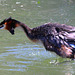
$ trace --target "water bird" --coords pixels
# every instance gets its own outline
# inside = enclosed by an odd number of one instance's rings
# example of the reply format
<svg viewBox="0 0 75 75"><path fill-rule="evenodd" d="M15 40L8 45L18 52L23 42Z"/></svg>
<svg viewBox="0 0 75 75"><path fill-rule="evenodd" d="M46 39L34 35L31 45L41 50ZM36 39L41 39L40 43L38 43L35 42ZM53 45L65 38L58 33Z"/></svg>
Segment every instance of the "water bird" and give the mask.
<svg viewBox="0 0 75 75"><path fill-rule="evenodd" d="M4 20L0 23L0 29L3 29L1 28L8 30L13 36L14 32L14 29L19 26L21 26L26 34L28 38L34 42L37 42L39 40L42 42L46 50L49 51L54 52L58 55L64 58L68 58L73 59L75 58L75 27L73 26L68 25L64 24L54 23L46 23L40 26L34 28L30 28L25 24L17 20L13 19L10 17Z"/></svg>

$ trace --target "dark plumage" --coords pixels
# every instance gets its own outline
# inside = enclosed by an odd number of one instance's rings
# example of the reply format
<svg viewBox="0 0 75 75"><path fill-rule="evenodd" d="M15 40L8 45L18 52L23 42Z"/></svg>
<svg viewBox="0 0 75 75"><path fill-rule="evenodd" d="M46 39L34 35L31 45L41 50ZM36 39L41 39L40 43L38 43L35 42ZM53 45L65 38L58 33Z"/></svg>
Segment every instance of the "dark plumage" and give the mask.
<svg viewBox="0 0 75 75"><path fill-rule="evenodd" d="M62 57L74 59L75 57L75 27L69 26L69 25L54 23L47 23L38 27L32 28L32 29L28 27L28 26L21 22L11 18L7 18L9 19L5 19L2 23L1 21L0 26L1 29L4 25L5 26L5 30L6 29L12 33L13 34L14 34L14 30L17 26L21 26L28 37L30 39L33 41L35 41L40 40L43 44L46 49L46 50L54 52L58 55Z"/></svg>

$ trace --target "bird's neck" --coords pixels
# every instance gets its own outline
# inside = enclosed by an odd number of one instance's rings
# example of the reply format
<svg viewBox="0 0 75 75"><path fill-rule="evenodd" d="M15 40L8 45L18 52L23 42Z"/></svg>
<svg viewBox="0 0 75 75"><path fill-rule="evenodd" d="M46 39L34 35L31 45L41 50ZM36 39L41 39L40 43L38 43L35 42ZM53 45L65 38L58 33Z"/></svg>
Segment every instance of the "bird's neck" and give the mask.
<svg viewBox="0 0 75 75"><path fill-rule="evenodd" d="M32 34L31 33L31 28L30 28L25 24L20 22L19 26L20 25L22 27L28 38L32 40L33 38Z"/></svg>

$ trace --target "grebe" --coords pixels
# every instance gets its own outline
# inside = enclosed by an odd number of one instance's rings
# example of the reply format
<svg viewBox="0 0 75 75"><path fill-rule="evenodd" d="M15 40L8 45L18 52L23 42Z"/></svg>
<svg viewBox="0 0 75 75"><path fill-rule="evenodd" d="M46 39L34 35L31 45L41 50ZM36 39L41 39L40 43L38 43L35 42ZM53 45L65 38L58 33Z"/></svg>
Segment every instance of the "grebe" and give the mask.
<svg viewBox="0 0 75 75"><path fill-rule="evenodd" d="M29 39L33 41L37 41L40 40L43 44L46 50L49 51L55 52L57 55L61 56L61 57L74 59L75 57L75 27L69 26L69 25L54 23L47 23L43 25L33 28L30 28L25 24L21 22L11 18L10 16L10 18L3 20L0 24L0 28L4 28L8 30L11 34L14 34L14 29L19 26L21 26Z"/></svg>

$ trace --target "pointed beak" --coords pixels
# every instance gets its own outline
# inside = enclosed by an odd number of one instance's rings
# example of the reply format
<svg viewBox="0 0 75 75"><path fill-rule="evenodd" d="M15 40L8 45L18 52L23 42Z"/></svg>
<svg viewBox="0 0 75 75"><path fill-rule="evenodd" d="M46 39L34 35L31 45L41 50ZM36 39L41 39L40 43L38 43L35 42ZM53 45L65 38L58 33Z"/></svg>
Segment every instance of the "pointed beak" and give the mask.
<svg viewBox="0 0 75 75"><path fill-rule="evenodd" d="M0 29L4 29L5 27L5 25L3 23L1 26L0 24Z"/></svg>

